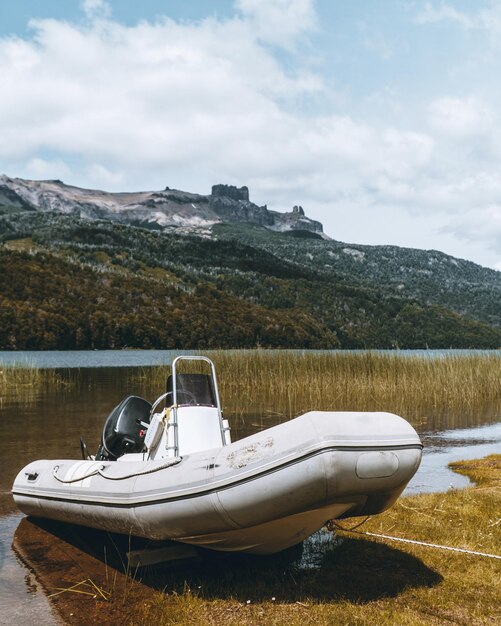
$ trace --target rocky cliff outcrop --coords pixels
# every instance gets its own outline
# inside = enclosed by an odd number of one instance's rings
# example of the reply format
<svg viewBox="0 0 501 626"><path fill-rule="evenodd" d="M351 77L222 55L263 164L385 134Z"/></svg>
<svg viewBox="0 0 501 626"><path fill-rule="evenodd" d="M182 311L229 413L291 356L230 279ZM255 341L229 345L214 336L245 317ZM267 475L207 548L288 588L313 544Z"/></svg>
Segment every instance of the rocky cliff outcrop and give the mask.
<svg viewBox="0 0 501 626"><path fill-rule="evenodd" d="M323 235L323 225L318 221L313 220L305 216L304 209L300 206L294 206L291 212L280 213L276 212L271 212L275 219L273 230L284 231L307 231Z"/></svg>
<svg viewBox="0 0 501 626"><path fill-rule="evenodd" d="M85 219L105 219L155 228L175 227L184 228L206 228L221 222L248 222L279 231L302 230L323 233L322 223L307 218L302 207L297 206L290 212L283 213L269 210L266 205L260 206L250 201L248 188L222 184L213 185L211 194L205 195L175 190L166 187L164 191L113 193L97 190L90 190L68 185L59 180L34 181L0 176L0 206L23 210L50 211L72 214Z"/></svg>
<svg viewBox="0 0 501 626"><path fill-rule="evenodd" d="M246 186L239 188L229 185L218 184L213 186L209 202L209 206L214 213L224 222L248 222L257 224L262 226L271 227L274 223L273 217L265 205L259 206L249 201L249 191Z"/></svg>
<svg viewBox="0 0 501 626"><path fill-rule="evenodd" d="M245 186L239 188L229 185L218 184L213 186L209 202L209 206L223 222L248 222L257 224L277 231L304 230L322 234L323 230L322 224L305 216L304 209L300 206L294 206L291 212L283 213L267 209L267 205L259 206L249 200L249 189Z"/></svg>

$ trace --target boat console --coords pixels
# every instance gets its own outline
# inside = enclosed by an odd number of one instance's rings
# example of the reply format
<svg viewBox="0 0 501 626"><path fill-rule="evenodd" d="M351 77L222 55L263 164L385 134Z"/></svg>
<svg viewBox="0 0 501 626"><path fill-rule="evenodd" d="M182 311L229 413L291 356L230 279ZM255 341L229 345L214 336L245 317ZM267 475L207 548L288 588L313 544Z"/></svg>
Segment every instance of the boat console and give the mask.
<svg viewBox="0 0 501 626"><path fill-rule="evenodd" d="M213 448L217 448L231 443L229 423L223 419L214 364L209 358L200 356L179 356L172 362L172 374L167 378L167 390L152 404L137 396L128 396L110 413L104 425L101 442L94 460L110 461L153 460L179 456ZM210 369L210 374L196 372L186 373L178 373L178 366L181 361L206 363ZM165 409L156 411L163 404Z"/></svg>

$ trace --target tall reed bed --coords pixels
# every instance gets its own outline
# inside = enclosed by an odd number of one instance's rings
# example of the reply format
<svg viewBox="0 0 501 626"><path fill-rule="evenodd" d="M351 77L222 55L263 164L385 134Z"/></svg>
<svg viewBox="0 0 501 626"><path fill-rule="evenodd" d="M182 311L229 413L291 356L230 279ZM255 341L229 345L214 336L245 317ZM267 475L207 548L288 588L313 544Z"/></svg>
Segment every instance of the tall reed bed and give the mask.
<svg viewBox="0 0 501 626"><path fill-rule="evenodd" d="M53 369L46 369L38 368L29 364L17 364L12 366L0 365L0 402L6 399L11 399L17 401L30 401L37 397L44 390L70 384L70 381L65 379L60 373Z"/></svg>
<svg viewBox="0 0 501 626"><path fill-rule="evenodd" d="M223 405L228 413L235 415L264 412L273 412L288 418L308 410L340 410L393 411L413 420L426 419L423 415L432 412L436 415L458 412L474 414L489 409L493 411L501 410L501 355L489 355L403 356L398 353L360 352L309 352L250 350L246 351L215 351L204 353L215 362ZM140 379L161 388L165 383L165 368L143 368L139 375Z"/></svg>

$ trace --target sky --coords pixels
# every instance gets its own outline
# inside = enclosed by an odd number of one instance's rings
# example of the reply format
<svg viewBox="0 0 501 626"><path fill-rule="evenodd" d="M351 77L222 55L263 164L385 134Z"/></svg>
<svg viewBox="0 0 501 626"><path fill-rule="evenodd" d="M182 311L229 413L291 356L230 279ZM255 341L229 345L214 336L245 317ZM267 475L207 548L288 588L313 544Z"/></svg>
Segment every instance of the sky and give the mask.
<svg viewBox="0 0 501 626"><path fill-rule="evenodd" d="M15 177L38 179L58 178L69 184L112 191L172 188L208 194L213 184L248 185L252 202L285 212L299 203L309 217L322 221L326 233L336 240L364 244L386 244L439 250L501 271L501 1L489 0L219 0L20 0L0 3L0 172Z"/></svg>

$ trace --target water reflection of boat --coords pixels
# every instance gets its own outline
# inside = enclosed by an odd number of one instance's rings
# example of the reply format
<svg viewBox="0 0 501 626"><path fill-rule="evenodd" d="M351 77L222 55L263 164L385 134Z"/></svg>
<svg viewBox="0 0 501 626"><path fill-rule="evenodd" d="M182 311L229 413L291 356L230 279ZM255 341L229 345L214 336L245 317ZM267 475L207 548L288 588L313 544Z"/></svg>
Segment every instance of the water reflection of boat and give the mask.
<svg viewBox="0 0 501 626"><path fill-rule="evenodd" d="M17 505L25 514L158 540L168 539L216 550L258 553L274 553L300 542L317 530L329 519L370 515L383 511L396 500L419 466L422 448L418 435L406 421L396 415L380 412L309 412L290 421L232 443L227 422L222 416L214 365L206 357L179 357L174 360L166 391L153 405L135 396L128 397L110 414L104 426L101 446L95 456L77 460L39 460L29 464L16 476L12 492ZM211 374L177 373L180 361L204 361Z"/></svg>

